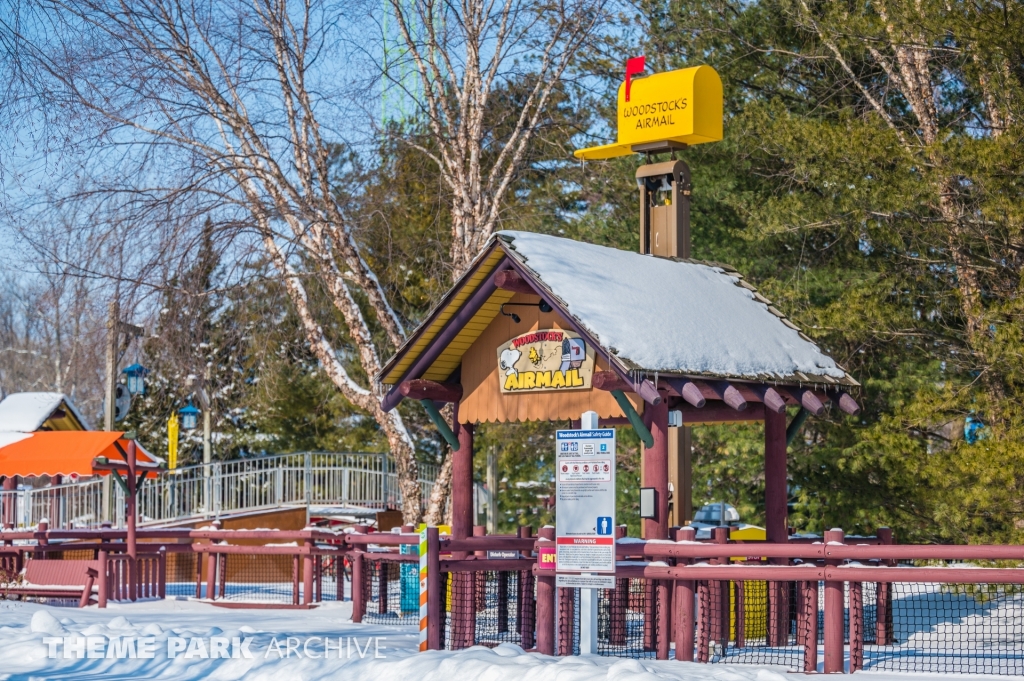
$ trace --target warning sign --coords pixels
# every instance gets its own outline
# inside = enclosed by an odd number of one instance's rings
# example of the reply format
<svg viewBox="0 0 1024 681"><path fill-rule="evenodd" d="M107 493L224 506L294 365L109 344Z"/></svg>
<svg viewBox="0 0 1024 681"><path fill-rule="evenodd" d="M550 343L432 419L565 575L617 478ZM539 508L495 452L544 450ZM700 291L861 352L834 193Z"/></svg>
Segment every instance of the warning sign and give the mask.
<svg viewBox="0 0 1024 681"><path fill-rule="evenodd" d="M556 433L556 536L557 569L559 573L615 573L615 429L598 429L594 430L563 430Z"/></svg>

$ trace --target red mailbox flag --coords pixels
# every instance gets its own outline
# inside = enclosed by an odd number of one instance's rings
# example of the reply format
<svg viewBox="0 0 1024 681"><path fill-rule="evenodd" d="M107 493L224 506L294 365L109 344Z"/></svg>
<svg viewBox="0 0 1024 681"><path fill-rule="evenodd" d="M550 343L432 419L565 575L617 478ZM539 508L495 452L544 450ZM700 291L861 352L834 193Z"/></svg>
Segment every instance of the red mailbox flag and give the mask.
<svg viewBox="0 0 1024 681"><path fill-rule="evenodd" d="M631 80L633 76L642 73L645 69L645 56L638 56L640 57L627 58L626 63L625 86L625 101L629 103L630 99Z"/></svg>

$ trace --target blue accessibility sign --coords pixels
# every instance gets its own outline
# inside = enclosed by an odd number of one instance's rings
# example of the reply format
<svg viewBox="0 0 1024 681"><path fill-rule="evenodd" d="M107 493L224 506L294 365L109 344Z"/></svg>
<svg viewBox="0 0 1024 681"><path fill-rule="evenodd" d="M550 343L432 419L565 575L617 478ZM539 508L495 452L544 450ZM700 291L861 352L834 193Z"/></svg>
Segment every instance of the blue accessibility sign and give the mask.
<svg viewBox="0 0 1024 681"><path fill-rule="evenodd" d="M612 518L607 516L597 517L597 533L599 536L612 534Z"/></svg>

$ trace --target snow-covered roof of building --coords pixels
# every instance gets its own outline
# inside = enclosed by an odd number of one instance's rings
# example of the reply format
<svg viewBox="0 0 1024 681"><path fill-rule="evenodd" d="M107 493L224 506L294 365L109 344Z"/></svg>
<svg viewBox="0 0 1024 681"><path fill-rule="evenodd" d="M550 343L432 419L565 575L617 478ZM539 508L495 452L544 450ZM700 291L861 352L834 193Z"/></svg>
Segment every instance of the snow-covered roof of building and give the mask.
<svg viewBox="0 0 1024 681"><path fill-rule="evenodd" d="M732 269L690 260L655 257L536 233L504 231L497 236L508 244L512 256L533 272L540 283L564 302L565 309L604 347L633 369L652 372L760 380L800 379L819 382L823 376L847 383L853 379Z"/></svg>
<svg viewBox="0 0 1024 681"><path fill-rule="evenodd" d="M28 433L38 431L54 414L59 408L69 413L78 421L79 429L90 430L88 422L78 411L68 397L61 393L51 392L25 392L10 394L0 402L0 431ZM64 429L74 429L69 427Z"/></svg>
<svg viewBox="0 0 1024 681"><path fill-rule="evenodd" d="M495 277L503 268L514 268L582 334L589 336L621 374L697 377L839 388L859 384L731 267L713 263L646 255L535 233L504 230L493 236L476 260L375 378L381 383L394 386L413 377L444 381L457 367L463 354L514 293L494 287Z"/></svg>

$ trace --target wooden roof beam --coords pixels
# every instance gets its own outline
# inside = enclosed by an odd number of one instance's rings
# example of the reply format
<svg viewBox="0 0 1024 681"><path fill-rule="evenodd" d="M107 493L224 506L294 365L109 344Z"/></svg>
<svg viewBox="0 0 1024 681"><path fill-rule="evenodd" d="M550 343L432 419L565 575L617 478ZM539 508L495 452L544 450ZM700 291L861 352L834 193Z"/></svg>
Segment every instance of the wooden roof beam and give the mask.
<svg viewBox="0 0 1024 681"><path fill-rule="evenodd" d="M509 268L498 273L495 279L495 284L497 288L517 293L535 295L539 295L530 282L523 277L520 273Z"/></svg>
<svg viewBox="0 0 1024 681"><path fill-rule="evenodd" d="M638 394L645 402L654 405L659 405L662 399L657 390L649 380L645 380L636 386L622 378L615 371L594 371L592 385L597 390L631 392Z"/></svg>
<svg viewBox="0 0 1024 681"><path fill-rule="evenodd" d="M860 413L861 409L860 405L847 393L844 391L838 391L838 403L841 410L849 415L856 416ZM834 399L836 398L830 395Z"/></svg>
<svg viewBox="0 0 1024 681"><path fill-rule="evenodd" d="M441 383L424 379L411 379L402 382L399 386L399 392L404 397L420 400L429 400L444 403L456 403L461 400L463 393L463 388L461 384L447 383Z"/></svg>
<svg viewBox="0 0 1024 681"><path fill-rule="evenodd" d="M703 408L706 403L706 399L700 390L693 381L685 378L666 378L659 381L665 385L669 393L682 398L691 405L696 408Z"/></svg>
<svg viewBox="0 0 1024 681"><path fill-rule="evenodd" d="M785 413L786 407L785 399L771 386L756 384L735 384L741 392L749 391L757 397L752 401L761 401L765 406L765 408L778 414Z"/></svg>
<svg viewBox="0 0 1024 681"><path fill-rule="evenodd" d="M763 421L765 417L765 407L761 404L753 404L741 411L731 407L720 404L716 405L712 404L701 409L694 408L688 405L680 405L684 425L698 423L723 423L730 422Z"/></svg>
<svg viewBox="0 0 1024 681"><path fill-rule="evenodd" d="M693 382L701 391L705 398L711 399L720 400L732 408L738 411L744 411L747 407L748 403L738 389L727 381L713 380L694 380Z"/></svg>
<svg viewBox="0 0 1024 681"><path fill-rule="evenodd" d="M824 413L825 407L821 399L817 396L813 390L793 387L780 387L776 390L781 394L789 395L793 400L814 416L819 417Z"/></svg>

